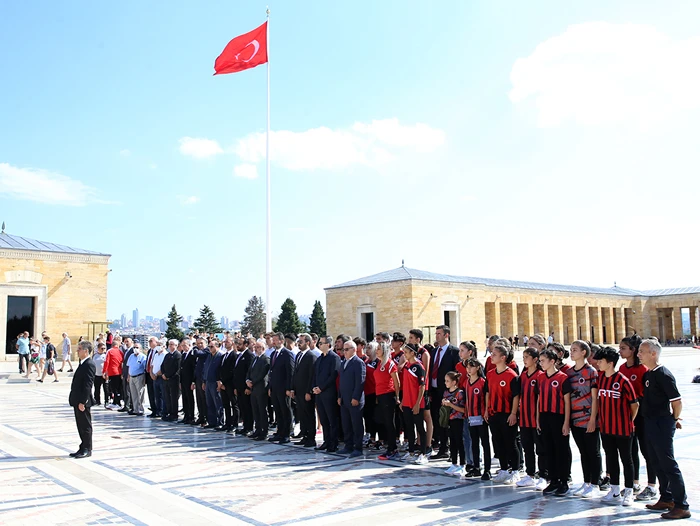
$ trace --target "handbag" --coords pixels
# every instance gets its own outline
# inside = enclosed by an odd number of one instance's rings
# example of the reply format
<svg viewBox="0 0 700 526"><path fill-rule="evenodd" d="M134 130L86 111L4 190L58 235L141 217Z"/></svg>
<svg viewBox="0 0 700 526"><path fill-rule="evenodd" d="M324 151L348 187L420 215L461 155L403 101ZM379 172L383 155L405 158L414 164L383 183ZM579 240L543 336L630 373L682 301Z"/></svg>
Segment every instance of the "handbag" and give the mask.
<svg viewBox="0 0 700 526"><path fill-rule="evenodd" d="M53 360L49 360L47 364L47 374L49 375L53 375L54 373L54 362Z"/></svg>
<svg viewBox="0 0 700 526"><path fill-rule="evenodd" d="M439 413L439 426L445 428L449 427L449 423L451 411L451 408L447 406L441 406Z"/></svg>

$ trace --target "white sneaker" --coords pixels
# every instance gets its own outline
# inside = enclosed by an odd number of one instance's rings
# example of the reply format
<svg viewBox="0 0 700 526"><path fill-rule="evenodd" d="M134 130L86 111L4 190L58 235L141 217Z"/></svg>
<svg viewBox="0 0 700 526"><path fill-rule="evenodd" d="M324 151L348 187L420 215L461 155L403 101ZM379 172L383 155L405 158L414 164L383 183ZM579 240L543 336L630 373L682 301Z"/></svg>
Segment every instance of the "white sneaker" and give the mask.
<svg viewBox="0 0 700 526"><path fill-rule="evenodd" d="M449 474L450 475L461 469L459 465L454 464L445 470L444 471L445 474Z"/></svg>
<svg viewBox="0 0 700 526"><path fill-rule="evenodd" d="M546 488L548 484L547 480L543 477L539 477L536 482L534 486L535 490L541 491L545 488Z"/></svg>
<svg viewBox="0 0 700 526"><path fill-rule="evenodd" d="M634 498L634 494L632 489L630 488L626 488L622 491L621 495L622 499L622 506L631 506Z"/></svg>
<svg viewBox="0 0 700 526"><path fill-rule="evenodd" d="M536 484L534 479L528 475L517 482L516 483L516 487L524 488L527 487L534 487Z"/></svg>
<svg viewBox="0 0 700 526"><path fill-rule="evenodd" d="M591 498L595 496L596 486L590 485L588 485L588 486L580 496L583 498Z"/></svg>
<svg viewBox="0 0 700 526"><path fill-rule="evenodd" d="M428 459L425 455L421 454L420 454L415 461L415 464L420 465L425 465L429 464L429 460Z"/></svg>
<svg viewBox="0 0 700 526"><path fill-rule="evenodd" d="M408 461L412 460L413 457L412 457L411 453L407 452L401 456L399 460L404 461Z"/></svg>
<svg viewBox="0 0 700 526"><path fill-rule="evenodd" d="M506 470L498 470L498 471L495 477L492 478L493 482L501 483L505 481L505 480L509 475L508 471Z"/></svg>
<svg viewBox="0 0 700 526"><path fill-rule="evenodd" d="M458 470L451 474L454 476L461 478L465 478L466 474L466 470L464 466L460 466Z"/></svg>
<svg viewBox="0 0 700 526"><path fill-rule="evenodd" d="M510 471L506 479L504 481L505 484L515 484L520 481L520 476L518 471Z"/></svg>
<svg viewBox="0 0 700 526"><path fill-rule="evenodd" d="M613 489L611 489L606 495L602 497L601 501L606 504L619 504L621 501L621 495L619 494L615 494Z"/></svg>
<svg viewBox="0 0 700 526"><path fill-rule="evenodd" d="M574 496L581 496L587 488L589 486L585 483L580 486L580 487L576 489L573 493Z"/></svg>

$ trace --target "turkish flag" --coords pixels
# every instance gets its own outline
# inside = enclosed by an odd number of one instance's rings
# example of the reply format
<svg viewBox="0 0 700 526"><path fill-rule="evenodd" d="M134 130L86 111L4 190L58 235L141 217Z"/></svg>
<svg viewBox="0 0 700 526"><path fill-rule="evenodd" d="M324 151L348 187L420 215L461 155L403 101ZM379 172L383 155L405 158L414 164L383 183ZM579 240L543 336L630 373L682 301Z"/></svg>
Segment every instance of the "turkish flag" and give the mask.
<svg viewBox="0 0 700 526"><path fill-rule="evenodd" d="M233 73L249 69L268 62L267 47L267 21L257 28L245 34L236 37L229 42L223 51L216 60L214 66L215 71L214 75Z"/></svg>

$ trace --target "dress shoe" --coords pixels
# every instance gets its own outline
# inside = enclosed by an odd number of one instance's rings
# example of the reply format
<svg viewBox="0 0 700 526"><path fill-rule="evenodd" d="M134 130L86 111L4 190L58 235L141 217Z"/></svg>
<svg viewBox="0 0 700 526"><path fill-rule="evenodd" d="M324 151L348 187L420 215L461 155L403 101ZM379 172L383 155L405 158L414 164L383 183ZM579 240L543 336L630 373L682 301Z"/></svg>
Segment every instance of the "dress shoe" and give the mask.
<svg viewBox="0 0 700 526"><path fill-rule="evenodd" d="M117 412L126 412L129 410L125 407L122 408L117 410Z"/></svg>
<svg viewBox="0 0 700 526"><path fill-rule="evenodd" d="M129 415L133 416L137 414L132 410L129 410L128 412L128 416Z"/></svg>
<svg viewBox="0 0 700 526"><path fill-rule="evenodd" d="M305 445L307 441L304 439L298 441L297 442L293 442L294 445L304 446Z"/></svg>
<svg viewBox="0 0 700 526"><path fill-rule="evenodd" d="M280 438L278 442L280 444L286 444L291 442L290 438L288 437L283 437L285 438Z"/></svg>
<svg viewBox="0 0 700 526"><path fill-rule="evenodd" d="M673 520L690 518L692 513L687 509L682 509L674 507L673 509L665 513L661 513L661 518L664 519Z"/></svg>
<svg viewBox="0 0 700 526"><path fill-rule="evenodd" d="M338 451L338 450L337 446L330 446L325 450L329 453L337 453Z"/></svg>
<svg viewBox="0 0 700 526"><path fill-rule="evenodd" d="M351 454L354 450L346 447L345 447L339 451L337 451L338 454L347 455Z"/></svg>
<svg viewBox="0 0 700 526"><path fill-rule="evenodd" d="M151 413L146 416L149 418L154 418L158 416L158 415L154 413Z"/></svg>
<svg viewBox="0 0 700 526"><path fill-rule="evenodd" d="M273 434L268 440L271 442L277 442L279 441L281 437L279 435L275 435Z"/></svg>
<svg viewBox="0 0 700 526"><path fill-rule="evenodd" d="M307 448L312 447L314 447L314 449L317 445L316 441L312 439L310 440L308 440L302 445Z"/></svg>
<svg viewBox="0 0 700 526"><path fill-rule="evenodd" d="M80 448L79 450L73 453L70 453L69 455L70 457L74 457L79 454L82 450Z"/></svg>
<svg viewBox="0 0 700 526"><path fill-rule="evenodd" d="M290 437L293 438L297 439L302 437L302 433L300 432L296 434L294 434Z"/></svg>
<svg viewBox="0 0 700 526"><path fill-rule="evenodd" d="M326 442L324 442L320 445L315 447L314 449L317 450L327 450L328 448L328 446Z"/></svg>
<svg viewBox="0 0 700 526"><path fill-rule="evenodd" d="M205 429L215 429L219 426L217 426L213 424L206 424L208 425L201 426Z"/></svg>
<svg viewBox="0 0 700 526"><path fill-rule="evenodd" d="M231 430L225 426L218 426L213 428L215 429L214 430L219 432L223 432Z"/></svg>
<svg viewBox="0 0 700 526"><path fill-rule="evenodd" d="M78 452L77 452L73 458L77 458L75 459L81 458L90 457L92 453L91 450L82 450Z"/></svg>
<svg viewBox="0 0 700 526"><path fill-rule="evenodd" d="M265 435L261 435L254 438L255 441L265 441L267 439Z"/></svg>
<svg viewBox="0 0 700 526"><path fill-rule="evenodd" d="M665 511L674 509L674 502L665 502L660 500L653 504L646 504L646 509L654 511Z"/></svg>

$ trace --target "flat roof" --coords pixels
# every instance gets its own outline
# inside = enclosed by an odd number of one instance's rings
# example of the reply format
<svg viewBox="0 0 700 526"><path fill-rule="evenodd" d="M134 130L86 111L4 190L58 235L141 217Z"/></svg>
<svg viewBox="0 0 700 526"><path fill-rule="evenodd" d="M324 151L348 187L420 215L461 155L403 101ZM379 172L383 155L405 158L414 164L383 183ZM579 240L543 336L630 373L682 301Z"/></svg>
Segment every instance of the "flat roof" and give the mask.
<svg viewBox="0 0 700 526"><path fill-rule="evenodd" d="M108 254L61 245L49 242L40 241L18 236L11 235L3 231L0 235L0 249L8 249L30 251L88 255L111 256Z"/></svg>

